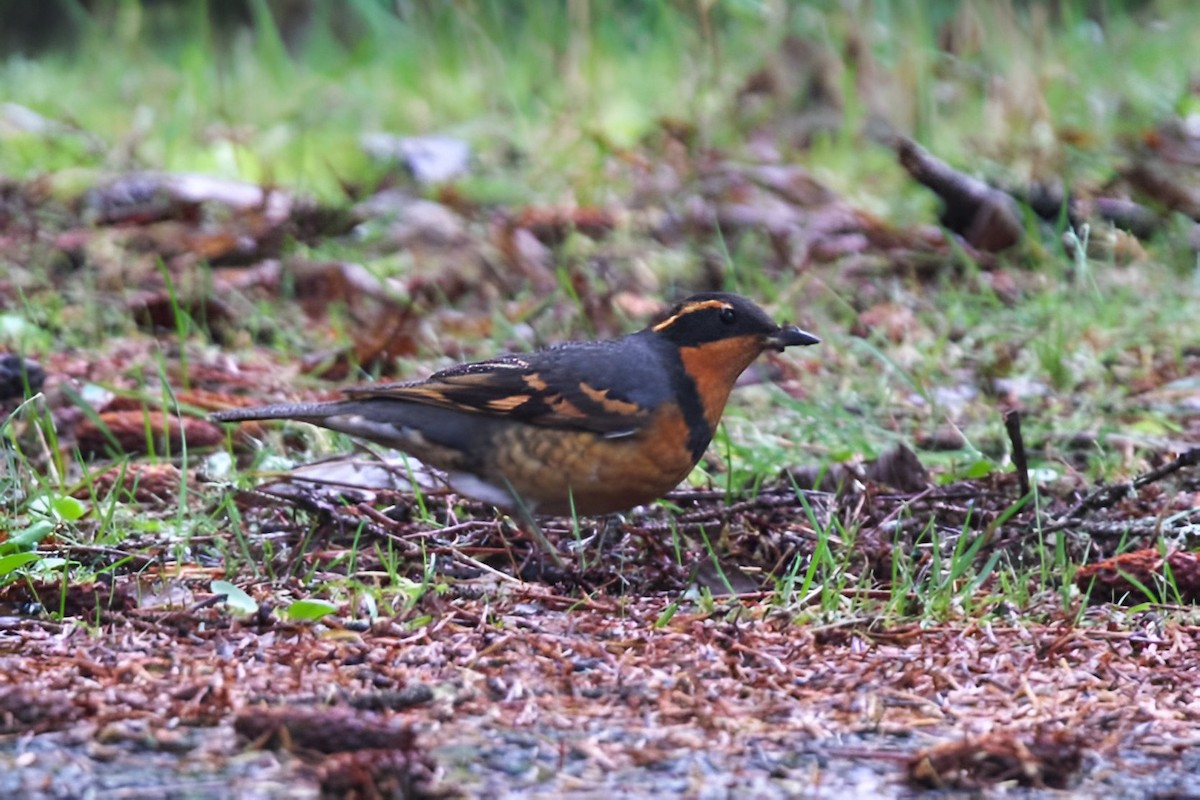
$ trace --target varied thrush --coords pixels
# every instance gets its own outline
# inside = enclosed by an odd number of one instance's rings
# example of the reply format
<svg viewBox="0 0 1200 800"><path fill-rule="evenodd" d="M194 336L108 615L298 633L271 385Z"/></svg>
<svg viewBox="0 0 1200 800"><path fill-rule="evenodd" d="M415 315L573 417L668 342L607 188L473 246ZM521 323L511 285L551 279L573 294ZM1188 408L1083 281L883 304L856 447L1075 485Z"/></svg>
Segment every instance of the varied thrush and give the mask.
<svg viewBox="0 0 1200 800"><path fill-rule="evenodd" d="M780 326L751 301L731 293L700 293L681 301L660 321L643 330L614 340L568 343L528 354L510 355L448 368L420 381L346 389L344 400L320 403L279 404L222 411L212 415L215 420L295 419L367 439L408 453L447 474L447 483L460 493L510 511L552 515L597 515L621 511L655 500L677 486L699 461L711 440L736 379L764 350L819 343L818 338L792 325Z"/></svg>

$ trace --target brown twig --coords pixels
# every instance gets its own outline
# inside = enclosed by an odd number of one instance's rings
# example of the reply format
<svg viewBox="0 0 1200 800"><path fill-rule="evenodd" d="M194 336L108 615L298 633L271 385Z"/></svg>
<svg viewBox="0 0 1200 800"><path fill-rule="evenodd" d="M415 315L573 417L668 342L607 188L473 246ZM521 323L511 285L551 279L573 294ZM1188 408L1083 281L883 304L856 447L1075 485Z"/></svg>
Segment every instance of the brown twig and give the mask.
<svg viewBox="0 0 1200 800"><path fill-rule="evenodd" d="M1019 410L1013 408L1005 411L1003 417L1005 427L1012 445L1012 458L1017 471L1020 491L1020 497L1027 497L1031 491L1027 455L1023 440L1021 425L1021 416Z"/></svg>
<svg viewBox="0 0 1200 800"><path fill-rule="evenodd" d="M1083 498L1061 517L1048 527L1044 528L1044 532L1053 532L1071 526L1080 515L1088 512L1110 507L1137 490L1179 471L1200 464L1200 448L1191 448L1173 459L1137 477L1131 481L1100 487Z"/></svg>

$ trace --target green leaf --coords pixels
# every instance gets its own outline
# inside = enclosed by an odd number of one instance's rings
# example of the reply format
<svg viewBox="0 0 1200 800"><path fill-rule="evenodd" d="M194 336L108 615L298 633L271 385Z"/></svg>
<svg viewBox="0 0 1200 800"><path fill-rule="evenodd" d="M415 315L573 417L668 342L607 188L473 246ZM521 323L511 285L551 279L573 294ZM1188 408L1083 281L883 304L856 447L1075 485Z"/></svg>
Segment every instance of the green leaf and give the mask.
<svg viewBox="0 0 1200 800"><path fill-rule="evenodd" d="M41 558L39 554L35 552L19 552L0 557L0 577L5 576L17 569Z"/></svg>
<svg viewBox="0 0 1200 800"><path fill-rule="evenodd" d="M60 519L66 521L75 521L81 518L87 513L88 509L82 502L75 498L70 496L60 496L53 498L50 502L50 507L53 513Z"/></svg>
<svg viewBox="0 0 1200 800"><path fill-rule="evenodd" d="M962 473L962 477L968 479L978 479L986 477L993 472L994 466L991 462L985 459L979 459L974 462L965 469Z"/></svg>
<svg viewBox="0 0 1200 800"><path fill-rule="evenodd" d="M29 505L29 510L38 516L50 518L60 521L75 521L87 514L88 508L80 501L73 497L67 495L45 494L32 499Z"/></svg>
<svg viewBox="0 0 1200 800"><path fill-rule="evenodd" d="M1126 430L1136 435L1151 437L1163 437L1178 433L1182 430L1179 425L1170 420L1160 417L1145 417L1127 425Z"/></svg>
<svg viewBox="0 0 1200 800"><path fill-rule="evenodd" d="M0 556L12 553L31 551L54 530L55 524L48 521L40 521L22 530L11 534L8 539L0 544Z"/></svg>
<svg viewBox="0 0 1200 800"><path fill-rule="evenodd" d="M225 599L225 604L234 612L246 615L255 614L258 610L258 604L248 593L230 582L222 580L214 580L210 586L214 594L223 595Z"/></svg>
<svg viewBox="0 0 1200 800"><path fill-rule="evenodd" d="M314 599L304 599L295 602L288 606L285 612L285 618L291 621L315 621L337 610L337 606L327 601Z"/></svg>

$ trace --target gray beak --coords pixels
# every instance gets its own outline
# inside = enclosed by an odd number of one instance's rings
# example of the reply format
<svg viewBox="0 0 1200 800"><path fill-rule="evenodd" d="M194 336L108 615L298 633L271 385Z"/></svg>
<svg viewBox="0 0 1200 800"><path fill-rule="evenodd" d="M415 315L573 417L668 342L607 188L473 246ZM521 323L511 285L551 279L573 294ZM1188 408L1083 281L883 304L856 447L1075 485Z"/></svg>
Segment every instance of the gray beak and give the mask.
<svg viewBox="0 0 1200 800"><path fill-rule="evenodd" d="M784 325L777 331L767 336L766 341L768 346L781 351L790 346L808 346L820 343L819 338L793 325Z"/></svg>

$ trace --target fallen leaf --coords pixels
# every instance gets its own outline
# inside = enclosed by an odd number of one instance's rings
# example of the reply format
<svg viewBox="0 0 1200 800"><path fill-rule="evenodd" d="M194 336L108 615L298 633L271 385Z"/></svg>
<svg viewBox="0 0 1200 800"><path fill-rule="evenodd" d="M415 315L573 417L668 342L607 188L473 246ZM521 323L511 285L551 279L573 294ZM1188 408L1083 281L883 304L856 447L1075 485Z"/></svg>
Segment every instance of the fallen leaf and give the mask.
<svg viewBox="0 0 1200 800"><path fill-rule="evenodd" d="M1118 555L1093 564L1082 565L1075 573L1075 584L1081 590L1097 599L1133 604L1149 601L1171 603L1177 600L1188 603L1200 602L1200 553L1176 550L1165 556L1158 549L1143 549ZM1143 588L1154 594L1148 598ZM1166 574L1169 567L1170 577Z"/></svg>
<svg viewBox="0 0 1200 800"><path fill-rule="evenodd" d="M83 454L101 455L113 450L129 454L154 452L160 455L179 452L185 439L189 448L213 447L224 442L224 434L220 427L208 421L189 417L181 417L154 410L124 410L100 413L95 420L87 418L81 421L75 433L78 448Z"/></svg>
<svg viewBox="0 0 1200 800"><path fill-rule="evenodd" d="M1013 782L1023 787L1066 789L1081 769L1083 754L1081 744L1071 732L1060 730L1048 732L1039 731L1033 734L1001 731L940 744L919 751L909 760L908 777L911 784L941 790L977 790L1003 783Z"/></svg>
<svg viewBox="0 0 1200 800"><path fill-rule="evenodd" d="M909 139L901 137L895 145L900 162L913 178L935 192L943 201L943 209L940 220L946 227L962 236L972 246L991 252L1003 250L1020 242L1024 234L1024 226L1020 210L1012 197L978 179L957 171Z"/></svg>

